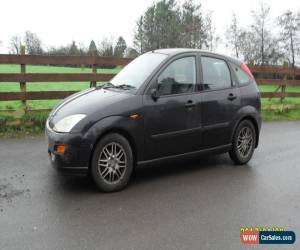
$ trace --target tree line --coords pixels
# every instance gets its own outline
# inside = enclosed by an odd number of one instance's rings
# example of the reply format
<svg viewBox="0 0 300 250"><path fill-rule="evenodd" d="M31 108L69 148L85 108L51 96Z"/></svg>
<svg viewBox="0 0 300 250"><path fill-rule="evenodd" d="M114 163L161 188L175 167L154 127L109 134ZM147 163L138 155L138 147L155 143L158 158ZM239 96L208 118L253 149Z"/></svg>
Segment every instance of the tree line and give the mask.
<svg viewBox="0 0 300 250"><path fill-rule="evenodd" d="M137 55L131 55L130 47L128 49L125 39L121 36L115 41L112 39L104 38L97 46L94 40L91 40L88 48L81 44L77 44L76 41L72 41L71 43L64 46L55 47L51 47L47 49L43 49L43 44L40 38L34 33L30 31L25 31L23 38L18 35L11 37L9 43L9 53L14 54L20 54L21 46L24 45L26 49L27 54L34 55L90 55L111 56L120 57L127 56L131 56L135 57Z"/></svg>
<svg viewBox="0 0 300 250"><path fill-rule="evenodd" d="M134 35L134 43L135 47L139 53L143 53L147 51L162 48L182 47L191 48L214 50L219 37L215 34L215 29L212 18L212 12L204 13L202 9L201 4L197 4L190 0L185 1L180 7L175 0L163 0L151 5L139 19L137 23L136 31Z"/></svg>
<svg viewBox="0 0 300 250"><path fill-rule="evenodd" d="M140 53L160 48L180 47L206 49L214 52L220 43L222 43L233 52L232 55L248 63L260 65L273 64L280 64L287 62L290 66L294 67L300 56L300 13L295 11L287 10L274 20L270 19L271 7L264 2L260 2L258 8L251 11L252 22L246 27L240 26L237 16L233 12L231 22L224 34L216 34L212 13L211 12L205 13L202 9L201 4L197 4L192 0L186 0L181 6L174 0L163 0L152 4L138 20L134 40L135 49Z"/></svg>
<svg viewBox="0 0 300 250"><path fill-rule="evenodd" d="M221 43L231 51L233 56L242 60L248 63L260 65L289 63L288 64L293 67L299 62L300 52L300 13L292 10L287 10L274 20L270 18L271 7L262 1L257 8L251 11L252 22L243 28L234 12L232 15L232 19L224 34L217 34L214 22L212 11L204 12L202 5L191 0L187 0L180 5L176 0L160 0L150 5L142 15L137 19L133 40L133 47L128 46L125 40L121 35L117 40L105 38L97 44L93 39L87 47L72 41L69 45L44 49L42 41L36 34L29 31L25 32L23 39L19 36L13 36L10 40L10 53L16 54L20 54L20 45L24 43L28 54L67 55L93 55L127 57L135 57L148 51L163 48L172 48L176 47L193 48L215 51Z"/></svg>

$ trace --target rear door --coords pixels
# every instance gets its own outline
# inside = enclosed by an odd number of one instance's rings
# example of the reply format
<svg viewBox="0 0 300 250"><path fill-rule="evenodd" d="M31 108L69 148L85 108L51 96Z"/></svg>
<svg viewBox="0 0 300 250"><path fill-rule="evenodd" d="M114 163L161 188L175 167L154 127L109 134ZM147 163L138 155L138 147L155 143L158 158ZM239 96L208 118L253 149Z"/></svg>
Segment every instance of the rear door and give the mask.
<svg viewBox="0 0 300 250"><path fill-rule="evenodd" d="M201 114L203 125L203 148L209 148L231 143L230 142L230 126L232 126L232 122L240 106L241 101L240 92L236 85L236 84L232 77L232 71L225 59L221 57L215 56L214 57L205 55L201 55L200 63L201 65L201 87L202 93Z"/></svg>

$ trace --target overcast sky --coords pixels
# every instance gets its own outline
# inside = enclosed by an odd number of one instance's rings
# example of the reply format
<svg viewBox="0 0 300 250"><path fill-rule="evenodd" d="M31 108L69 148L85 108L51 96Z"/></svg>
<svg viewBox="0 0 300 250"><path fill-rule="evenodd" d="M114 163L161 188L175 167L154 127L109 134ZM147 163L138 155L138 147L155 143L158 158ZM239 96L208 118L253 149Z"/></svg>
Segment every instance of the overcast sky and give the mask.
<svg viewBox="0 0 300 250"><path fill-rule="evenodd" d="M67 44L74 40L88 46L90 40L93 39L98 42L104 37L111 37L116 38L121 35L125 38L128 44L131 45L136 21L138 18L154 0L52 0L1 0L0 9L0 40L2 43L0 46L0 53L8 53L8 42L10 37L17 34L23 35L26 30L34 31L40 37L43 42L44 47L58 46L63 44ZM232 13L235 12L241 25L246 26L251 22L251 17L250 10L258 7L260 0L250 0L246 1L240 0L195 0L195 2L201 2L204 12L212 11L215 24L218 33L223 36L225 30L231 20ZM300 11L300 0L289 0L279 1L265 0L271 7L271 17L274 18L287 9ZM220 52L224 50L221 45Z"/></svg>

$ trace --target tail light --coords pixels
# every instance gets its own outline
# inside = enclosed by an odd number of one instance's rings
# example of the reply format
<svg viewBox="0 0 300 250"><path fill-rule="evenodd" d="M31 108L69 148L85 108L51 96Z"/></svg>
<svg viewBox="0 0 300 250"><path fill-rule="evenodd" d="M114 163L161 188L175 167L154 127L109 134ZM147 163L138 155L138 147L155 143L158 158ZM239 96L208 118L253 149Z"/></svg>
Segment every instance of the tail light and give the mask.
<svg viewBox="0 0 300 250"><path fill-rule="evenodd" d="M240 67L247 75L253 79L254 79L254 77L251 72L247 65L243 63L242 64L241 62Z"/></svg>

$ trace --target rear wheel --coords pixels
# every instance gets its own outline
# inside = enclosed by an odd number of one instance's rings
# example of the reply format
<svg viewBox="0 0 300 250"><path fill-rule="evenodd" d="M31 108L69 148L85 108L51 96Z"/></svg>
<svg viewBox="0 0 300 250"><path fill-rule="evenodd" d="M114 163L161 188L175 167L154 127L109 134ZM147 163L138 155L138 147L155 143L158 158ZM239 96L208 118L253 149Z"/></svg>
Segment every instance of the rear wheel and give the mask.
<svg viewBox="0 0 300 250"><path fill-rule="evenodd" d="M108 192L113 192L118 191L124 188L128 183L130 179L132 173L133 167L133 157L132 150L128 141L124 137L119 134L115 133L111 133L103 137L98 144L94 152L92 160L91 169L92 176L96 184L101 191Z"/></svg>
<svg viewBox="0 0 300 250"><path fill-rule="evenodd" d="M248 120L243 120L238 126L234 134L232 148L229 154L231 158L235 163L240 165L245 164L250 160L253 154L255 148L256 142L256 132L252 122Z"/></svg>

